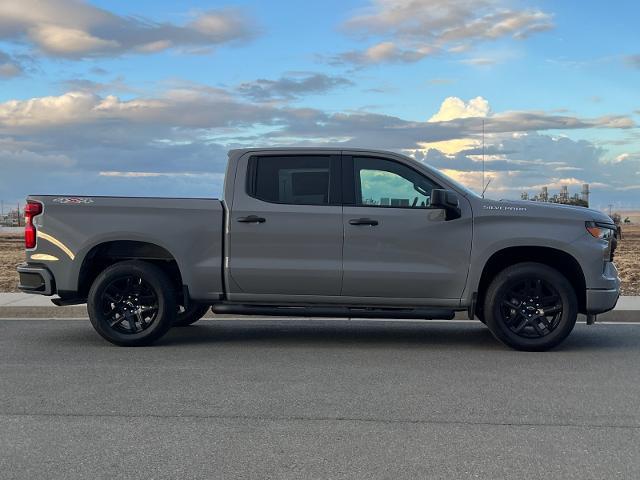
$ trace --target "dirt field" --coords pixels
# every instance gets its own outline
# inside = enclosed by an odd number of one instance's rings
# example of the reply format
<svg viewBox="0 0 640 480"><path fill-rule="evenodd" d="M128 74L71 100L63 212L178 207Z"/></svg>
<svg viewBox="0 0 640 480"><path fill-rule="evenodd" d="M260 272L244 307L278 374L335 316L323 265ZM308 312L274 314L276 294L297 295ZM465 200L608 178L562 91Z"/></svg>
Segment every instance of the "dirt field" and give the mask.
<svg viewBox="0 0 640 480"><path fill-rule="evenodd" d="M16 287L18 280L18 276L15 269L17 265L25 260L24 247L24 241L23 236L12 234L0 234L0 292L10 292L17 291Z"/></svg>
<svg viewBox="0 0 640 480"><path fill-rule="evenodd" d="M633 225L623 225L623 231L622 238L618 245L615 255L615 263L619 270L622 281L622 295L640 295L640 223Z"/></svg>
<svg viewBox="0 0 640 480"><path fill-rule="evenodd" d="M640 295L640 222L633 225L623 226L623 236L616 251L615 262L619 270L622 281L622 295ZM0 234L0 292L8 292L17 291L16 287L18 280L15 266L24 261L23 240L22 236L11 234Z"/></svg>

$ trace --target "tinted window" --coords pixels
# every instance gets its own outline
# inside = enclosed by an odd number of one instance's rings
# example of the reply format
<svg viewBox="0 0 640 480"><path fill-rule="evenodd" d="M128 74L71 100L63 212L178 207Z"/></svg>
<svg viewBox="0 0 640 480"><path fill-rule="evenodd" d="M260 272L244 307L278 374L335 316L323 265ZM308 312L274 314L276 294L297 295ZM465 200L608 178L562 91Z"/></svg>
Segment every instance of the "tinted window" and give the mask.
<svg viewBox="0 0 640 480"><path fill-rule="evenodd" d="M374 158L354 157L354 173L356 185L356 205L365 206L376 206L418 208L429 208L431 191L438 187L421 174L412 169L394 161Z"/></svg>
<svg viewBox="0 0 640 480"><path fill-rule="evenodd" d="M268 156L266 157L253 157L250 166L250 178L249 193L255 197L269 202L293 204L320 205L328 205L332 200L330 196L331 174L331 156L286 156L282 157Z"/></svg>

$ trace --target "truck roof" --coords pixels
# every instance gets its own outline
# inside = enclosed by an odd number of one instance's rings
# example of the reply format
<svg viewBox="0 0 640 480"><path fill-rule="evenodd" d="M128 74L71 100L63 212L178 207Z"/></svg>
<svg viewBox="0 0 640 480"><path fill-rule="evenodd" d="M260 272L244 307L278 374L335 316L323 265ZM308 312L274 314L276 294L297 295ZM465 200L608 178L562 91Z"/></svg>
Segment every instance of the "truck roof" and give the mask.
<svg viewBox="0 0 640 480"><path fill-rule="evenodd" d="M280 152L302 152L306 153L311 152L359 152L374 153L396 155L403 155L396 152L388 150L366 148L336 147L256 147L251 148L235 149L229 150L229 155L242 155L248 152L257 151Z"/></svg>

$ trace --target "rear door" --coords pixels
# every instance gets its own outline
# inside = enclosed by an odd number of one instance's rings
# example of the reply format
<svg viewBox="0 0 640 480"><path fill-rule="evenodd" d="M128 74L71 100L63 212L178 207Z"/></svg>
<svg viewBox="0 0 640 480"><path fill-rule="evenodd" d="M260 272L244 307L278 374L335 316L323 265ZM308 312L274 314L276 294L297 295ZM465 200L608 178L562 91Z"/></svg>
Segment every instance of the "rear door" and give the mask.
<svg viewBox="0 0 640 480"><path fill-rule="evenodd" d="M462 218L446 221L444 210L429 207L431 189L442 187L421 172L395 159L369 156L345 155L343 159L344 171L344 223L345 237L343 263L343 295L351 297L374 297L390 299L389 304L408 299L405 303L438 305L443 299L459 299L463 291L468 273L472 231L471 212L465 198L460 196Z"/></svg>
<svg viewBox="0 0 640 480"><path fill-rule="evenodd" d="M280 154L246 155L239 160L234 187L234 196L228 221L227 280L231 299L284 301L288 298L294 302L298 296L339 296L341 290L343 234L341 196L341 173L339 152L323 152L316 154Z"/></svg>

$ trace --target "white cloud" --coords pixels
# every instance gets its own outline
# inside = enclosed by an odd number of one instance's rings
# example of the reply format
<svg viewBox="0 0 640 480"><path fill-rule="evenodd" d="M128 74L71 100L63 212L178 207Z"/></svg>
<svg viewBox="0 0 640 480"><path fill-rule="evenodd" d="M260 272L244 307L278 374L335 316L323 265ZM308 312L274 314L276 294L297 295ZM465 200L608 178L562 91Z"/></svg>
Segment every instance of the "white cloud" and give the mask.
<svg viewBox="0 0 640 480"><path fill-rule="evenodd" d="M28 41L50 56L78 58L96 56L112 56L129 52L152 53L174 47L208 47L252 37L255 33L252 22L237 10L223 9L202 12L194 16L192 21L184 25L165 22L156 22L147 19L120 16L80 0L22 0L18 2L5 1L0 3L0 40Z"/></svg>
<svg viewBox="0 0 640 480"><path fill-rule="evenodd" d="M431 122L445 121L462 118L477 117L487 117L490 112L489 102L479 95L465 103L463 100L457 97L447 97L442 103L437 113L430 117L428 121Z"/></svg>
<svg viewBox="0 0 640 480"><path fill-rule="evenodd" d="M120 47L120 43L114 40L107 40L96 37L87 32L79 29L62 27L55 25L38 25L33 27L29 28L28 33L31 39L35 41L45 52L55 55L68 56L80 56L90 54L100 54L115 50Z"/></svg>
<svg viewBox="0 0 640 480"><path fill-rule="evenodd" d="M377 63L393 61L417 61L432 53L445 50L452 53L458 53L468 50L472 44L507 37L515 39L523 39L533 34L553 28L552 15L537 9L514 9L509 7L509 2L497 0L372 0L369 6L354 15L343 25L343 29L349 33L367 38L383 39L383 41L363 51L346 52L338 56L338 60L360 63ZM382 49L377 52L371 49Z"/></svg>
<svg viewBox="0 0 640 480"><path fill-rule="evenodd" d="M442 103L437 113L430 117L428 122L442 122L464 118L487 117L490 112L490 107L488 101L479 96L466 102L457 97L447 97ZM446 154L452 154L481 145L481 139L467 137L435 142L420 142L419 144L422 149L427 150L431 148L438 150Z"/></svg>

